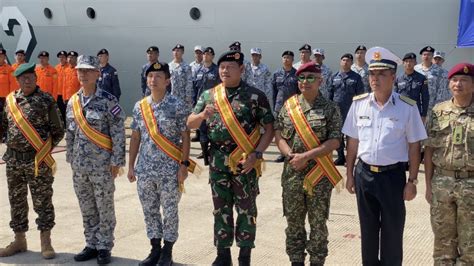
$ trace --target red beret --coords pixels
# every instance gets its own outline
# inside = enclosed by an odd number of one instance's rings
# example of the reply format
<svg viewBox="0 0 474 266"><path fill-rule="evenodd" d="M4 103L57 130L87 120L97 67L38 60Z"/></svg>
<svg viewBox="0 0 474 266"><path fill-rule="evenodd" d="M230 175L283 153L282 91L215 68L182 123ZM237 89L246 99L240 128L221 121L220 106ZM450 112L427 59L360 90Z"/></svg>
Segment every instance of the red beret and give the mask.
<svg viewBox="0 0 474 266"><path fill-rule="evenodd" d="M448 74L448 79L450 79L455 75L465 75L469 76L474 77L474 66L473 64L465 63L460 63L451 68L451 69Z"/></svg>
<svg viewBox="0 0 474 266"><path fill-rule="evenodd" d="M313 62L309 62L304 64L299 67L296 73L297 76L303 72L310 72L317 73L321 73L321 68Z"/></svg>

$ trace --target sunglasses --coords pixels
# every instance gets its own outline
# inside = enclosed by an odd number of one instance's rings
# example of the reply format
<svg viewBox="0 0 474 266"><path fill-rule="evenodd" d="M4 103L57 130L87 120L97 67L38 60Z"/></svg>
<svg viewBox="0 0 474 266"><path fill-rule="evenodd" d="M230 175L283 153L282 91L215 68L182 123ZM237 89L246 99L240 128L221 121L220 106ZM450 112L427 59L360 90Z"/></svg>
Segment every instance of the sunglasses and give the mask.
<svg viewBox="0 0 474 266"><path fill-rule="evenodd" d="M297 77L298 81L302 83L306 80L308 83L312 83L316 81L318 78L314 76L307 76L301 75Z"/></svg>

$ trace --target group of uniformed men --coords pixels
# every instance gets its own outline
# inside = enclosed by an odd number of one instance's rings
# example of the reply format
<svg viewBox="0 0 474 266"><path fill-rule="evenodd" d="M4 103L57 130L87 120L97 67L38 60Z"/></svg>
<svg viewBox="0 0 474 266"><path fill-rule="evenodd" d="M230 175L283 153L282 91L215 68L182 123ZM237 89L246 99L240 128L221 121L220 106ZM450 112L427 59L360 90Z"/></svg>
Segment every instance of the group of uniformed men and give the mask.
<svg viewBox="0 0 474 266"><path fill-rule="evenodd" d="M216 66L212 47L195 47L196 61L189 65L183 62L184 47L178 43L173 49L173 60L169 65L158 61L159 49L155 45L147 49L148 62L142 70L142 99L134 105L127 178L131 183L135 181L145 217L146 231L152 248L149 255L140 265L171 265L173 244L178 240L178 204L188 172L198 172L200 167L190 157L190 129L199 129L205 164L209 164L210 182L214 207L214 242L218 253L213 265L232 265L230 249L235 239L239 248L239 265L249 265L256 234L258 181L262 174L263 154L274 138L284 161L281 183L283 190L283 211L288 223L286 230L286 250L292 265L304 265L307 250L312 265L323 265L328 253L328 230L326 224L329 214L331 191L343 178L335 165L347 163L347 191L356 194L361 228L363 265L402 265L403 230L405 221L405 201L415 198L421 146L424 139L427 189L426 198L431 206L432 229L435 235L434 258L436 265L474 264L474 212L472 203L474 182L474 130L473 121L474 65L459 63L446 74L431 62L434 49L428 46L421 50L423 65L415 66L416 56L410 52L402 60L385 48L375 47L368 50L362 45L355 48L356 64L351 53L341 56L341 69L333 75L323 63L324 49L314 49L315 62L309 60L311 48L307 43L300 48L301 62L292 66L294 54L289 50L282 53L282 68L272 75L261 61L261 48L252 48L252 63L245 61L238 41L219 57ZM27 186L31 191L41 237L41 253L46 260L56 256L49 237L54 224L54 209L51 201L53 177L56 166L51 151L66 134L67 148L66 159L72 166L74 187L82 213L86 248L73 258L77 261L86 261L96 257L99 264L109 264L114 240L115 217L114 208L114 181L125 164L124 112L117 101L120 94L116 70L108 64L108 51L102 48L97 57L80 55L76 63L77 52L59 52L58 57L68 55L79 84L69 97L65 90L43 89L56 86L41 82L40 73L47 72L46 77L59 75L48 69L47 52L40 52L40 66L23 62L14 72L18 85L8 87L0 132L0 137L7 131L7 150L3 158L7 165L7 176L11 215L10 225L16 235L14 241L0 252L0 256L9 256L27 249L25 233L28 229ZM61 94L66 101L65 127L56 101ZM406 72L396 78L397 65L403 63ZM347 162L343 151L343 135L347 135ZM310 227L309 241L304 227L307 214ZM445 74L451 93L441 86ZM338 150L338 160L332 161L333 150ZM233 206L238 214L234 223ZM421 76L413 69L423 72L427 77ZM423 123L428 115L427 130Z"/></svg>

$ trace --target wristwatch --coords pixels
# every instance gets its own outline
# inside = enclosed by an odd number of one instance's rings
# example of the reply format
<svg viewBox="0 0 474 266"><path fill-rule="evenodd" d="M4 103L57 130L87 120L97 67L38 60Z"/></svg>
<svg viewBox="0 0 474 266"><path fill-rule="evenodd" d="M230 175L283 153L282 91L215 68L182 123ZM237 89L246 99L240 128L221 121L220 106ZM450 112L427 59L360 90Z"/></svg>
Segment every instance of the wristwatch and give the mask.
<svg viewBox="0 0 474 266"><path fill-rule="evenodd" d="M412 183L416 186L418 183L418 179L417 178L413 179L410 179L409 177L408 182Z"/></svg>
<svg viewBox="0 0 474 266"><path fill-rule="evenodd" d="M185 166L188 167L190 166L190 164L189 160L184 160L180 162L180 164Z"/></svg>
<svg viewBox="0 0 474 266"><path fill-rule="evenodd" d="M262 159L263 157L263 153L259 151L254 151L255 155L256 155L256 159Z"/></svg>

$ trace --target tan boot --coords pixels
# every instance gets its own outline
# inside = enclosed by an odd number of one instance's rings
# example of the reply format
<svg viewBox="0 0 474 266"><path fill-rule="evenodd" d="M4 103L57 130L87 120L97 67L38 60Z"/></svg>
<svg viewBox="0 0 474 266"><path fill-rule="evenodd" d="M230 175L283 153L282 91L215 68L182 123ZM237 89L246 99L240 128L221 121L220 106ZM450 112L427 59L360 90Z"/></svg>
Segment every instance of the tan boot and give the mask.
<svg viewBox="0 0 474 266"><path fill-rule="evenodd" d="M24 252L27 250L27 244L24 231L19 233L15 233L15 240L8 245L8 246L4 248L0 248L0 257L6 257L11 256L17 253Z"/></svg>
<svg viewBox="0 0 474 266"><path fill-rule="evenodd" d="M52 246L51 244L51 240L50 235L51 231L41 231L40 235L41 241L41 253L44 259L51 259L55 257L55 251Z"/></svg>

